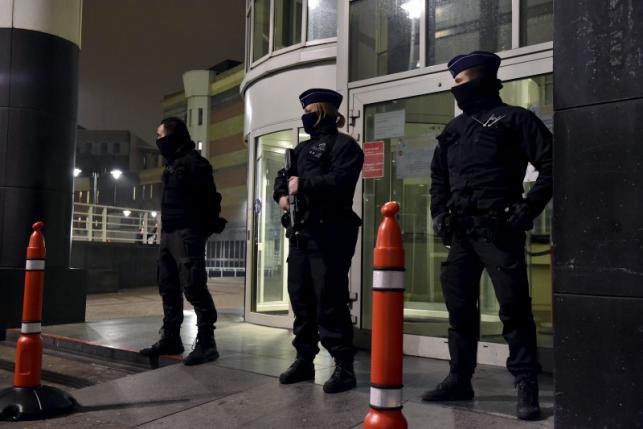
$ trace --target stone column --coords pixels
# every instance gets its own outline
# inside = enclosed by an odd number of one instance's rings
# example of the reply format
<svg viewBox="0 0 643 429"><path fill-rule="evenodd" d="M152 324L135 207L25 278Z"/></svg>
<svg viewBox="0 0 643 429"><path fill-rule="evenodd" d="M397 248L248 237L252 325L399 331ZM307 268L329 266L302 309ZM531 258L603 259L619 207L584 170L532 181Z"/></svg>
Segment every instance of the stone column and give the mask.
<svg viewBox="0 0 643 429"><path fill-rule="evenodd" d="M84 284L78 274L69 269L73 179L77 117L78 83L78 60L80 48L82 0L0 0L0 279L2 290L0 309L0 321L12 325L19 319L25 251L32 224L38 220L44 220L47 251L47 274L44 316L44 322L75 320L84 317Z"/></svg>
<svg viewBox="0 0 643 429"><path fill-rule="evenodd" d="M556 0L555 9L554 66L555 90L554 240L555 386L555 425L560 429L643 428L643 138L643 2L639 0Z"/></svg>

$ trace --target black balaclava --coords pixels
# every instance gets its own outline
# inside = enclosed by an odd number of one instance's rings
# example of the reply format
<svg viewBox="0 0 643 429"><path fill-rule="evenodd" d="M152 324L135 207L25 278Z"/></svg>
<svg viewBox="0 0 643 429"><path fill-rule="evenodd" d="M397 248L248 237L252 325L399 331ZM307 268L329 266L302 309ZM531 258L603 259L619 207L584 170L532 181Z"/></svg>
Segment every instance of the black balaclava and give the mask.
<svg viewBox="0 0 643 429"><path fill-rule="evenodd" d="M472 115L482 110L491 108L496 106L502 104L499 92L502 87L501 81L494 74L492 75L483 73L474 79L463 84L452 87L451 91L455 98L460 109L467 115Z"/></svg>
<svg viewBox="0 0 643 429"><path fill-rule="evenodd" d="M157 147L158 147L161 154L169 164L170 163L177 159L190 150L196 147L195 143L191 140L179 137L177 134L172 133L156 140Z"/></svg>
<svg viewBox="0 0 643 429"><path fill-rule="evenodd" d="M337 117L333 115L328 115L322 116L320 120L320 114L317 112L310 112L303 114L301 118L304 129L311 136L326 128L337 127ZM319 123L316 122L319 120Z"/></svg>

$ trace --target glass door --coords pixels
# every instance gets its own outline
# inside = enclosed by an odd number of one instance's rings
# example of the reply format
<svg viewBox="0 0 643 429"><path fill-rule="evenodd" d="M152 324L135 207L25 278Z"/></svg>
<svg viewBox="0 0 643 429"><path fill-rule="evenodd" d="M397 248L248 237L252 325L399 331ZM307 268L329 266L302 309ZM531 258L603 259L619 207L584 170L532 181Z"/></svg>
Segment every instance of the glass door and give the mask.
<svg viewBox="0 0 643 429"><path fill-rule="evenodd" d="M363 262L362 269L364 290L362 320L363 326L370 326L371 314L370 291L373 273L372 264L377 229L381 220L380 209L385 202L393 200L400 202L401 209L398 219L402 230L406 261L405 282L406 286L404 316L406 334L442 337L446 335L448 316L439 281L440 265L447 257L447 250L433 233L431 222L429 189L431 185L429 171L437 136L454 115L453 98L447 91L370 104L364 107L364 133L366 150L371 145L384 146L384 163L381 177L365 175L363 183Z"/></svg>
<svg viewBox="0 0 643 429"><path fill-rule="evenodd" d="M289 311L289 301L287 287L287 271L286 260L288 252L288 242L285 236L285 231L281 224L282 211L272 198L274 181L278 171L284 167L285 150L295 146L295 138L293 130L287 130L264 135L256 139L254 222L254 235L256 270L254 282L252 301L252 312L273 315L287 315Z"/></svg>
<svg viewBox="0 0 643 429"><path fill-rule="evenodd" d="M430 165L437 136L443 128L458 112L450 91L451 77L445 73L414 78L400 82L356 89L351 95L353 112L361 112L355 117L353 134L359 133L365 152L383 153L383 164L379 169L373 165L363 179L363 215L361 266L362 301L359 327L369 330L372 316L371 300L373 250L378 226L381 220L379 210L386 201L395 200L402 204L398 219L402 230L406 261L404 319L405 353L448 359L447 343L448 317L440 282L440 266L449 253L432 231L429 189L431 184ZM550 229L552 210L551 203L537 220L525 250L535 318L537 323L539 346L552 348L551 295ZM507 67L504 71L504 87L501 94L505 102L532 110L552 129L552 89L551 60L547 58ZM499 308L491 281L485 272L481 279L480 309L482 342L478 354L480 362L503 365L507 355L498 314ZM536 180L533 172L526 175L524 184L526 193Z"/></svg>

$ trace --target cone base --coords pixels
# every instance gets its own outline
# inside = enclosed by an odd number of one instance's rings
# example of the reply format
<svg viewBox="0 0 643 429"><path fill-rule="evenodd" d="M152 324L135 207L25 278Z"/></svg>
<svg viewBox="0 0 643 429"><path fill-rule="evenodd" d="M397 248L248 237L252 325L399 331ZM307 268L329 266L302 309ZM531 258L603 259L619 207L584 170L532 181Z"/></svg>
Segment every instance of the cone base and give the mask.
<svg viewBox="0 0 643 429"><path fill-rule="evenodd" d="M408 424L401 410L380 410L371 408L365 418L363 427L366 429L408 429Z"/></svg>
<svg viewBox="0 0 643 429"><path fill-rule="evenodd" d="M10 420L14 421L25 420L37 420L44 419L73 411L78 405L77 401L69 394L57 388L46 386L40 386L32 388L26 388L12 387L0 391L0 420Z"/></svg>

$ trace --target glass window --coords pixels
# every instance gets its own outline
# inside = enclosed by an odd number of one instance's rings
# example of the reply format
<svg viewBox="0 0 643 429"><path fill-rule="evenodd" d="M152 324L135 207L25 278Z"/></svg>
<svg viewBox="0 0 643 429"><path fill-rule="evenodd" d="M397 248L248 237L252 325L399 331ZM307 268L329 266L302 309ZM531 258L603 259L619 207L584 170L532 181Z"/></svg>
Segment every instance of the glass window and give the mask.
<svg viewBox="0 0 643 429"><path fill-rule="evenodd" d="M423 0L359 0L350 3L350 80L355 81L414 69L419 67L419 57L420 39L419 35L420 21L424 8Z"/></svg>
<svg viewBox="0 0 643 429"><path fill-rule="evenodd" d="M302 24L302 0L275 0L275 5L274 40L274 50L278 50L290 46L297 44L301 42Z"/></svg>
<svg viewBox="0 0 643 429"><path fill-rule="evenodd" d="M197 122L198 126L201 126L203 123L203 108L198 108L198 118Z"/></svg>
<svg viewBox="0 0 643 429"><path fill-rule="evenodd" d="M337 33L337 0L308 0L308 40L315 40L336 37Z"/></svg>
<svg viewBox="0 0 643 429"><path fill-rule="evenodd" d="M456 55L477 50L496 52L510 49L512 45L511 41L512 33L512 19L511 0L427 0L427 65L446 63Z"/></svg>
<svg viewBox="0 0 643 429"><path fill-rule="evenodd" d="M254 0L254 12L253 35L253 62L268 54L269 50L270 26L270 0Z"/></svg>
<svg viewBox="0 0 643 429"><path fill-rule="evenodd" d="M553 40L553 0L522 0L521 5L520 21L521 37L520 35L521 46L532 45Z"/></svg>
<svg viewBox="0 0 643 429"><path fill-rule="evenodd" d="M251 34L252 22L251 17L252 15L250 11L246 14L246 24L245 39L246 43L245 50L245 67L247 71L250 67L251 59L250 61L251 55Z"/></svg>
<svg viewBox="0 0 643 429"><path fill-rule="evenodd" d="M288 243L285 237L285 230L281 224L282 211L272 198L274 181L278 171L284 167L285 159L285 149L296 146L292 129L262 136L257 139L256 171L254 212L255 220L255 257L257 270L253 290L253 311L268 314L288 314L288 304L286 259L288 252Z"/></svg>

